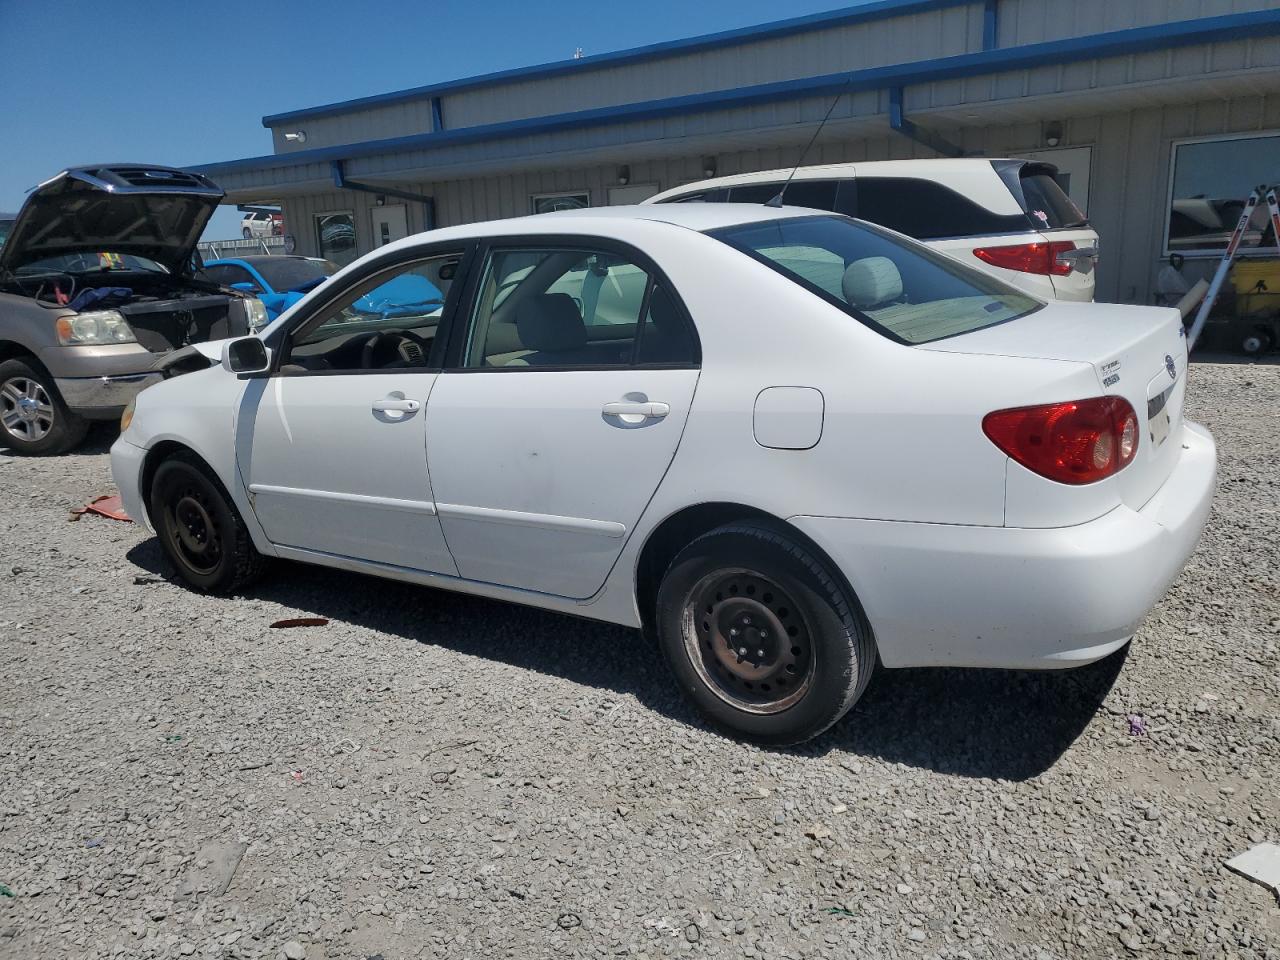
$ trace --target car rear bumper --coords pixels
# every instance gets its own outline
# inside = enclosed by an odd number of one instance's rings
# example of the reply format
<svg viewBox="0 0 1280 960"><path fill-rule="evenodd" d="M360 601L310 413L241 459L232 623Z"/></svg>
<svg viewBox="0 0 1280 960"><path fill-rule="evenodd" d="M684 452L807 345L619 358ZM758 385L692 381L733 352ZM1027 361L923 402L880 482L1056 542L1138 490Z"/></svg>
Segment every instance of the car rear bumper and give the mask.
<svg viewBox="0 0 1280 960"><path fill-rule="evenodd" d="M129 402L145 388L161 381L163 377L160 373L149 372L123 375L61 378L55 378L55 385L68 407L81 416L91 419L110 419L119 417Z"/></svg>
<svg viewBox="0 0 1280 960"><path fill-rule="evenodd" d="M148 451L120 437L113 445L110 452L113 478L120 494L124 510L132 520L149 531L154 532L141 494L141 483L145 461Z"/></svg>
<svg viewBox="0 0 1280 960"><path fill-rule="evenodd" d="M796 516L791 522L826 550L843 571L857 593L875 633L882 660L887 667L948 666L1042 669L1071 667L1095 661L1123 645L1184 566L1197 543L1211 505L1216 476L1215 441L1204 427L1186 422L1181 438L1182 454L1169 479L1141 510L1120 507L1093 521L1072 527L1043 529L966 526Z"/></svg>

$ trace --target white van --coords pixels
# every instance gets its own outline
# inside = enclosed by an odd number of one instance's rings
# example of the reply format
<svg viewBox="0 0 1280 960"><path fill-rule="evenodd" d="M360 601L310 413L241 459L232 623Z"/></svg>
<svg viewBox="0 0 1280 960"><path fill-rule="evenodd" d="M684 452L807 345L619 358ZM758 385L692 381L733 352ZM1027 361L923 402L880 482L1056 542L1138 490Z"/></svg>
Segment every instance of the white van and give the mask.
<svg viewBox="0 0 1280 960"><path fill-rule="evenodd" d="M785 194L785 204L838 212L893 229L981 269L1046 300L1092 301L1099 240L1086 217L1054 180L1058 169L1047 163L1017 159L959 158L833 164L798 168ZM791 170L783 169L709 179L680 186L651 197L646 203L705 202L765 203L778 194Z"/></svg>

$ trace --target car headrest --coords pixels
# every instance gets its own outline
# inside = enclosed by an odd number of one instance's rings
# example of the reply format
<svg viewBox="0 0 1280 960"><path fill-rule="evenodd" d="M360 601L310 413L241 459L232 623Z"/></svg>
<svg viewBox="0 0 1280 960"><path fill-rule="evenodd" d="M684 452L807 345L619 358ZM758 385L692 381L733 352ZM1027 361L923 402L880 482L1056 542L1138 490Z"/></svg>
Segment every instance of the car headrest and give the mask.
<svg viewBox="0 0 1280 960"><path fill-rule="evenodd" d="M903 285L900 273L893 261L885 257L868 257L853 261L845 270L842 280L842 288L846 301L853 307L870 308L900 299L903 293Z"/></svg>
<svg viewBox="0 0 1280 960"><path fill-rule="evenodd" d="M516 311L516 327L522 345L527 349L535 351L561 351L581 348L587 344L587 332L578 307L572 297L564 293L554 293L534 296L519 304Z"/></svg>

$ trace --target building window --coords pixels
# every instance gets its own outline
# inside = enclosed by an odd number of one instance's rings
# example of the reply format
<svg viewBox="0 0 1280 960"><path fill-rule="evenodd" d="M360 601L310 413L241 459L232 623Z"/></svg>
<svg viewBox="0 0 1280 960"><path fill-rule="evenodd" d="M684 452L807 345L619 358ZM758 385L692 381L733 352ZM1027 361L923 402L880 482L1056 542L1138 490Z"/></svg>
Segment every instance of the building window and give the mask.
<svg viewBox="0 0 1280 960"><path fill-rule="evenodd" d="M340 266L348 264L357 257L356 238L353 214L349 212L322 214L315 216L319 257L332 261Z"/></svg>
<svg viewBox="0 0 1280 960"><path fill-rule="evenodd" d="M532 213L537 214L566 210L584 209L590 206L590 195L586 192L572 193L537 195L531 196L531 207Z"/></svg>
<svg viewBox="0 0 1280 960"><path fill-rule="evenodd" d="M1257 185L1274 181L1276 172L1275 159L1280 152L1280 133L1175 143L1173 149L1170 197L1164 254L1216 256L1221 254L1237 224L1251 190ZM1257 247L1274 248L1275 242L1265 203L1260 200L1239 247L1243 253Z"/></svg>

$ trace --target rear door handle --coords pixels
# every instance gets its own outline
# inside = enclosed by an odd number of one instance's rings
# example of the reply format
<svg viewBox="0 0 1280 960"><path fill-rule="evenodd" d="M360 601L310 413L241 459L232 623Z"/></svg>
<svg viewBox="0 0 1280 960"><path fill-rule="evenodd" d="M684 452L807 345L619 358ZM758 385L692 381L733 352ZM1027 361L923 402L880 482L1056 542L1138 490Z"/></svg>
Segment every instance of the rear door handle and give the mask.
<svg viewBox="0 0 1280 960"><path fill-rule="evenodd" d="M664 402L648 401L644 402L628 401L614 401L603 404L602 412L605 416L632 417L641 417L649 419L659 419L667 416L670 412L670 405Z"/></svg>
<svg viewBox="0 0 1280 960"><path fill-rule="evenodd" d="M390 412L413 413L419 411L422 402L413 399L387 398L373 402L372 410L376 412Z"/></svg>

